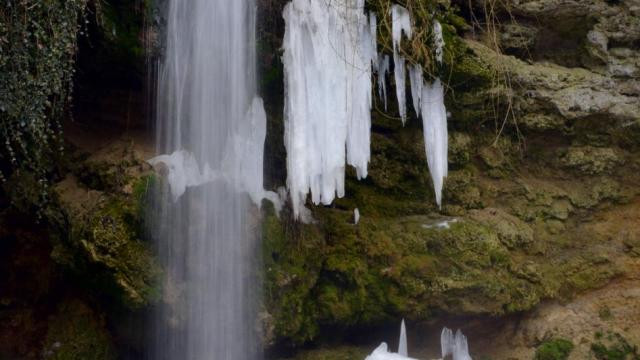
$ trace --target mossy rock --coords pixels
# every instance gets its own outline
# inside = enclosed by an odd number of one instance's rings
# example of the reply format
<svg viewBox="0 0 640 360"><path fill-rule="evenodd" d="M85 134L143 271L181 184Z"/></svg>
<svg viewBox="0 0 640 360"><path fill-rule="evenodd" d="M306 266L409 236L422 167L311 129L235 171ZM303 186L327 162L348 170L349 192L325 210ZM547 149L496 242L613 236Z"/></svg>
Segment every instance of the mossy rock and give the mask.
<svg viewBox="0 0 640 360"><path fill-rule="evenodd" d="M83 281L103 292L117 298L119 303L131 308L138 308L157 301L160 295L159 280L161 270L150 249L150 244L144 241L144 221L147 195L155 177L148 175L137 178L131 178L126 185L128 192L116 191L109 194L87 188L70 178L59 185L58 191L61 195L63 209L68 215L68 235L53 245L52 258L58 263L73 271Z"/></svg>
<svg viewBox="0 0 640 360"><path fill-rule="evenodd" d="M125 304L133 308L141 307L158 300L160 293L159 285L160 269L150 250L150 245L142 239L143 235L145 200L145 190L152 185L153 177L144 177L134 182L132 194L109 198L103 206L88 214L81 221L80 227L75 229L72 241L76 242L91 264L97 265L109 273Z"/></svg>
<svg viewBox="0 0 640 360"><path fill-rule="evenodd" d="M455 168L459 168L469 163L473 155L473 139L468 133L454 132L449 134L448 162Z"/></svg>
<svg viewBox="0 0 640 360"><path fill-rule="evenodd" d="M446 178L444 190L444 201L448 206L455 205L459 205L466 209L475 209L483 207L480 189L475 184L474 169L463 169L456 171L450 171L448 177Z"/></svg>
<svg viewBox="0 0 640 360"><path fill-rule="evenodd" d="M611 148L599 148L588 146L582 147L571 147L567 149L559 157L561 165L585 174L590 175L609 173L622 163L622 160L615 150Z"/></svg>
<svg viewBox="0 0 640 360"><path fill-rule="evenodd" d="M530 309L551 292L537 277L530 275L537 271L517 266L496 230L473 220L440 219L427 216L407 216L399 218L376 217L363 213L359 223L353 225L352 212L325 208L314 208L313 214L318 224L310 225L283 222L272 215L267 215L263 224L265 253L267 309L274 319L276 338L300 344L317 338L325 327L341 329L357 326L368 326L393 321L402 316L418 320L428 319L437 311L461 314L502 314Z"/></svg>
<svg viewBox="0 0 640 360"><path fill-rule="evenodd" d="M534 359L537 360L566 360L569 356L574 347L573 343L569 340L563 339L558 338L545 341L537 348Z"/></svg>
<svg viewBox="0 0 640 360"><path fill-rule="evenodd" d="M105 319L97 314L83 302L76 300L62 302L58 307L57 313L50 318L42 355L43 359L62 360L109 360L117 358L112 339L106 329Z"/></svg>
<svg viewBox="0 0 640 360"><path fill-rule="evenodd" d="M609 332L606 335L600 332L597 332L595 337L595 341L591 344L591 352L595 359L600 360L640 360L640 350L638 346L631 343L623 336L619 333Z"/></svg>

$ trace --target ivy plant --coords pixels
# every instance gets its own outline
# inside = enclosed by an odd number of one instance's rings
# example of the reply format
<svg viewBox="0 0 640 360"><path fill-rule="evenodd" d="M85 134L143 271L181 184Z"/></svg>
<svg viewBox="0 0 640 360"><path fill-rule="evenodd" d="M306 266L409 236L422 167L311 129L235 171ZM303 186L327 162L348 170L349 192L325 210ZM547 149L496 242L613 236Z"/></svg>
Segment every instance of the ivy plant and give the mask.
<svg viewBox="0 0 640 360"><path fill-rule="evenodd" d="M54 155L62 152L61 119L67 110L71 95L77 35L81 32L87 0L3 0L0 7L0 183L4 184L9 177L25 172L36 176L40 185L42 198L46 198L47 180L47 171Z"/></svg>

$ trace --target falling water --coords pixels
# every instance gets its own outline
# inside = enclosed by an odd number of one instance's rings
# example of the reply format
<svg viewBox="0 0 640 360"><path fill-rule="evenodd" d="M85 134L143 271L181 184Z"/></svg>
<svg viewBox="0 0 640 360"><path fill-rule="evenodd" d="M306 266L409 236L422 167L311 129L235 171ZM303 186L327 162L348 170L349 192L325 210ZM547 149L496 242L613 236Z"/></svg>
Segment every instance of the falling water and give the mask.
<svg viewBox="0 0 640 360"><path fill-rule="evenodd" d="M164 50L158 74L157 143L160 154L169 154L179 151L192 154L200 169L223 175L195 184L178 197L170 193L166 184L157 193L151 232L158 244L158 252L165 269L162 300L154 316L150 359L228 359L233 360L260 358L256 324L259 284L256 277L257 239L255 217L250 216L251 205L246 191L239 191L239 178L262 181L262 146L264 142L263 123L255 126L255 109L261 102L254 101L256 77L255 70L255 0L167 0L165 6ZM254 155L249 148L261 149ZM259 164L248 169L247 164Z"/></svg>

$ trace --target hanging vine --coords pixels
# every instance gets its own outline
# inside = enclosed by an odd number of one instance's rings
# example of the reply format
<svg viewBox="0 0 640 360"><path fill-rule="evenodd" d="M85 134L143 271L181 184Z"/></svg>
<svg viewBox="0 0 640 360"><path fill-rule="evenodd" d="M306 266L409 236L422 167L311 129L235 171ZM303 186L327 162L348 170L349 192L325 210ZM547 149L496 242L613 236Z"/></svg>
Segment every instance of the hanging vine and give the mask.
<svg viewBox="0 0 640 360"><path fill-rule="evenodd" d="M0 132L1 136L0 151L0 183L5 183L10 177L24 173L35 176L40 186L40 201L47 201L47 176L53 156L62 152L61 120L67 109L71 98L77 35L81 32L87 0L4 0L0 8Z"/></svg>

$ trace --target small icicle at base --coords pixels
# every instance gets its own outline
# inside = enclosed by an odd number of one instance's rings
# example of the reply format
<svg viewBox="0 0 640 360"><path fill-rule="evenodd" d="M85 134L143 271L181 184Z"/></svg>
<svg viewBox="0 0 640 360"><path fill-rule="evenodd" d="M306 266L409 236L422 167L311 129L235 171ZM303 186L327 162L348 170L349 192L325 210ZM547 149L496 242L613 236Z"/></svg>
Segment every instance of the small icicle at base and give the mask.
<svg viewBox="0 0 640 360"><path fill-rule="evenodd" d="M398 353L389 352L387 343L383 342L369 355L364 360L418 360L413 358L408 357L407 352L406 329L405 330L404 318L401 323L401 327L399 345Z"/></svg>
<svg viewBox="0 0 640 360"><path fill-rule="evenodd" d="M441 351L442 359L444 359L448 356L451 356L452 360L473 360L469 354L467 339L460 330L457 330L454 337L453 331L445 327L442 331L441 336Z"/></svg>
<svg viewBox="0 0 640 360"><path fill-rule="evenodd" d="M398 354L406 357L408 355L407 340L405 323L404 318L401 323L401 328L399 341Z"/></svg>

